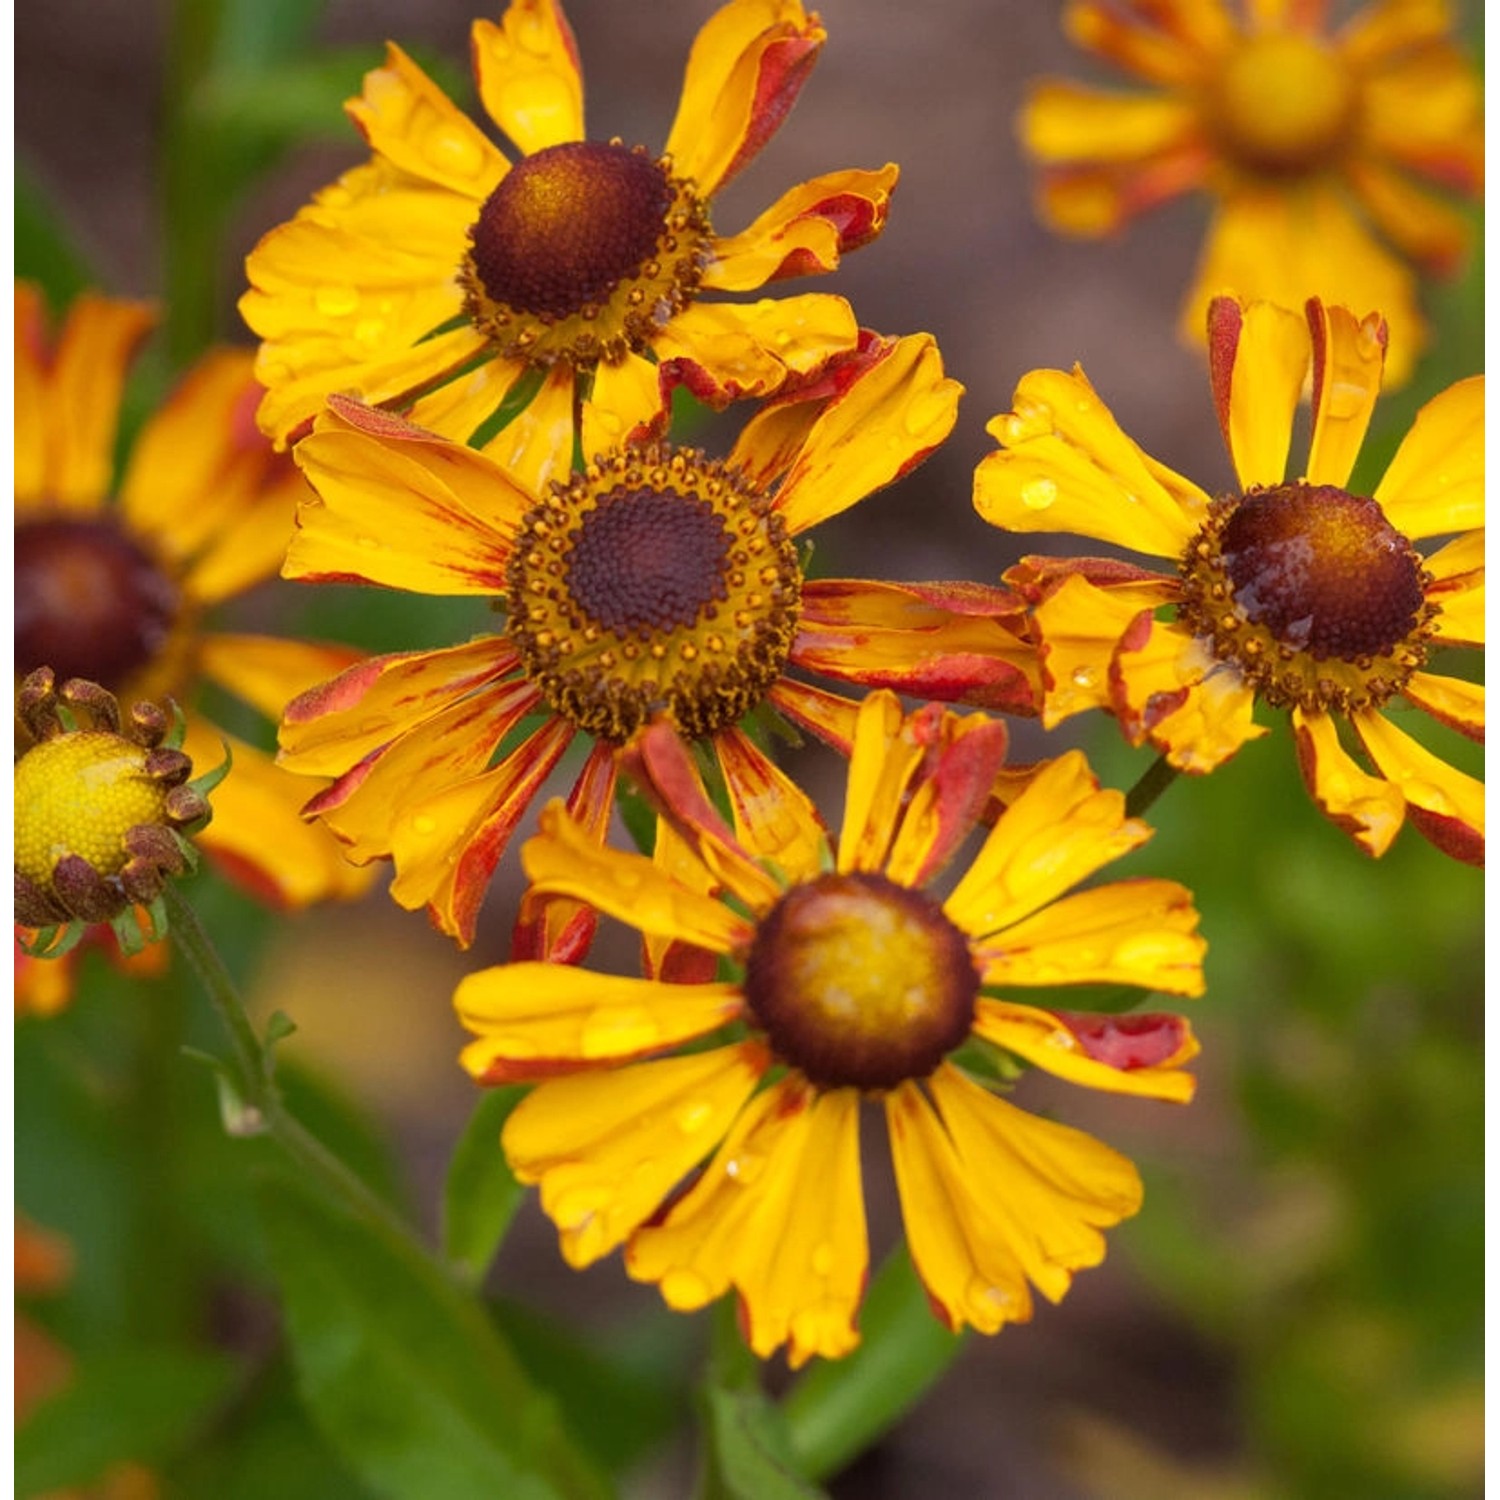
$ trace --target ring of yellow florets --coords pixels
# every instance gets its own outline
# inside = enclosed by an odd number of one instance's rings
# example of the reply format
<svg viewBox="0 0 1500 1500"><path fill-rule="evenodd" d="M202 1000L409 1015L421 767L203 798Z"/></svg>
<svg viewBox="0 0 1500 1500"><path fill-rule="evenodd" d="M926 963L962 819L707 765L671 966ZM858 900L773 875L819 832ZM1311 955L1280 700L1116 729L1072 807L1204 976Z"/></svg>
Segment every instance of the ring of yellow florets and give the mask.
<svg viewBox="0 0 1500 1500"><path fill-rule="evenodd" d="M672 176L669 158L652 159L643 147L628 148L618 140L563 143L517 161L485 202L469 234L470 243L458 273L467 315L501 358L523 358L534 365L549 366L561 360L580 368L617 360L647 347L653 335L694 297L711 256L712 233L708 207L688 180Z"/></svg>
<svg viewBox="0 0 1500 1500"><path fill-rule="evenodd" d="M130 914L132 906L153 906L167 878L193 867L194 854L183 835L204 825L210 814L206 794L223 770L190 783L192 762L179 748L183 726L151 703L137 703L123 724L115 697L96 684L74 678L57 691L50 668L31 672L18 693L17 710L33 741L15 763L15 897L17 922L45 930L38 948L54 957L59 951L50 931L69 923L127 922L122 938L140 933ZM165 923L152 923L159 936Z"/></svg>
<svg viewBox="0 0 1500 1500"><path fill-rule="evenodd" d="M790 890L760 923L746 959L744 990L749 1010L777 1056L820 1086L877 1091L929 1075L970 1034L980 982L966 938L931 898L876 873L826 874Z"/></svg>
<svg viewBox="0 0 1500 1500"><path fill-rule="evenodd" d="M1180 564L1179 623L1208 642L1216 658L1234 664L1268 706L1346 712L1387 702L1426 661L1437 608L1424 597L1432 581L1413 545L1389 524L1376 501L1333 487L1296 483L1262 488L1216 500Z"/></svg>
<svg viewBox="0 0 1500 1500"><path fill-rule="evenodd" d="M22 675L47 665L59 680L85 679L114 692L127 690L150 696L167 691L187 668L183 658L191 646L184 602L177 583L136 539L109 514L94 516L43 515L19 521L15 528L15 652L17 672Z"/></svg>
<svg viewBox="0 0 1500 1500"><path fill-rule="evenodd" d="M520 653L524 670L555 712L598 739L619 743L660 714L688 738L703 737L734 723L757 704L784 667L796 630L802 590L796 551L771 500L734 471L694 450L652 445L599 459L529 512L522 521L508 576L508 634Z"/></svg>

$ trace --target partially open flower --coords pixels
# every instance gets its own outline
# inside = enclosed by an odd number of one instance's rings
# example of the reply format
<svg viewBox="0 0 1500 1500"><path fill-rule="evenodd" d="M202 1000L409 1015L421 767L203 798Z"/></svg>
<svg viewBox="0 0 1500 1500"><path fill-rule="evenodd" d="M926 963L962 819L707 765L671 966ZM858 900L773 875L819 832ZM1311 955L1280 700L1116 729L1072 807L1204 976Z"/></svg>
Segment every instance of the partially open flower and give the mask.
<svg viewBox="0 0 1500 1500"><path fill-rule="evenodd" d="M109 922L126 953L138 950L145 940L134 907L147 908L155 940L167 927L159 902L166 879L196 867L196 856L187 836L206 825L211 815L207 794L228 770L228 759L206 776L191 780L192 762L181 750L182 720L151 703L136 703L123 721L116 698L96 683L73 678L57 689L51 668L39 668L24 679L16 709L35 740L15 764L15 915L18 922L39 930L26 951L38 956L56 956L72 947L89 924Z"/></svg>

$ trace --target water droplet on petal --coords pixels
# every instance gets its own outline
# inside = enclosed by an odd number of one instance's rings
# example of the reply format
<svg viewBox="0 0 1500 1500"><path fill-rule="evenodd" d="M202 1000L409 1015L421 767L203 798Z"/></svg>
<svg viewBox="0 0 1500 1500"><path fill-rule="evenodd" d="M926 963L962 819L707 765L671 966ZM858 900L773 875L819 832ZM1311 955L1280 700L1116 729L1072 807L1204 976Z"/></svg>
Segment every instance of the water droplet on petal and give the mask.
<svg viewBox="0 0 1500 1500"><path fill-rule="evenodd" d="M814 1249L811 1259L811 1267L814 1274L823 1277L828 1276L834 1268L836 1261L836 1253L832 1243L822 1242Z"/></svg>
<svg viewBox="0 0 1500 1500"><path fill-rule="evenodd" d="M422 145L423 155L433 167L445 173L462 177L474 177L484 165L484 152L477 142L467 135L456 131L437 129L428 135Z"/></svg>
<svg viewBox="0 0 1500 1500"><path fill-rule="evenodd" d="M1090 689L1097 685L1098 677L1096 669L1087 665L1082 665L1075 668L1071 674L1071 679L1074 685L1082 689Z"/></svg>
<svg viewBox="0 0 1500 1500"><path fill-rule="evenodd" d="M647 1050L660 1042L661 1026L650 1013L641 1007L610 1006L598 1009L584 1020L580 1037L580 1048L583 1056L589 1058L629 1054Z"/></svg>
<svg viewBox="0 0 1500 1500"><path fill-rule="evenodd" d="M345 316L357 310L360 304L359 294L352 286L326 285L316 289L313 300L318 312L329 317L338 317Z"/></svg>
<svg viewBox="0 0 1500 1500"><path fill-rule="evenodd" d="M702 1129L712 1116L713 1110L711 1105L703 1101L695 1101L684 1105L679 1109L675 1118L677 1126L684 1134L691 1135Z"/></svg>
<svg viewBox="0 0 1500 1500"><path fill-rule="evenodd" d="M427 814L417 814L412 817L411 824L413 831L419 835L425 836L434 833L438 826L435 818Z"/></svg>
<svg viewBox="0 0 1500 1500"><path fill-rule="evenodd" d="M1024 505L1034 510L1045 510L1055 502L1058 492L1057 484L1049 478L1039 477L1025 482L1020 488L1020 497Z"/></svg>

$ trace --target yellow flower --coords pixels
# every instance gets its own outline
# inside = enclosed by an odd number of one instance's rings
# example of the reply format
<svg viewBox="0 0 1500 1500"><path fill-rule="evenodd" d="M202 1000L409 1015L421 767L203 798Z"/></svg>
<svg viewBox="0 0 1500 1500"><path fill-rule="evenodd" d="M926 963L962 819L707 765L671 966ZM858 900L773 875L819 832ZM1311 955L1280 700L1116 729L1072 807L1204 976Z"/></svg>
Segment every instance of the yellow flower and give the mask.
<svg viewBox="0 0 1500 1500"><path fill-rule="evenodd" d="M1350 494L1347 484L1378 394L1387 333L1383 320L1310 301L1303 319L1272 304L1215 300L1209 314L1210 375L1219 421L1243 492L1216 498L1146 455L1122 432L1081 371L1034 370L1017 387L1013 410L988 425L1003 449L984 458L975 473L975 506L989 522L1012 530L1068 532L1170 560L1172 577L1118 560L1026 558L1005 577L1028 596L1042 661L1045 725L1093 707L1113 712L1132 743L1152 742L1179 770L1207 773L1265 730L1252 720L1255 703L1289 708L1303 777L1320 808L1374 856L1384 853L1407 815L1424 835L1457 859L1483 863L1483 785L1435 756L1396 726L1384 710L1398 697L1472 739L1484 739L1484 687L1424 670L1434 649L1484 645L1483 377L1457 382L1423 407L1371 497ZM1303 477L1285 479L1294 418L1310 363L1312 372L1312 440ZM1353 730L1378 774L1368 774L1340 743L1340 725ZM1413 543L1443 537L1447 543L1420 551Z"/></svg>
<svg viewBox="0 0 1500 1500"><path fill-rule="evenodd" d="M761 150L792 105L826 38L818 19L795 0L733 0L708 20L696 39L664 156L586 133L577 46L557 0L512 0L499 25L478 19L472 30L475 77L484 109L519 153L514 163L394 45L347 109L374 152L261 242L248 258L243 317L264 340L256 374L268 389L259 420L280 445L295 439L333 391L405 410L412 421L465 443L472 439L535 484L568 470L579 403L583 452L590 457L644 429L661 436L672 388L681 383L712 406L768 393L855 343L857 326L845 300L822 293L750 302L703 301L702 292L748 292L783 277L827 271L882 230L897 168L829 173L790 190L740 234L717 236L709 220L713 197ZM492 418L527 376L540 386L523 415L495 437Z"/></svg>
<svg viewBox="0 0 1500 1500"><path fill-rule="evenodd" d="M1215 218L1181 318L1184 338L1201 341L1208 302L1226 292L1296 307L1313 295L1385 311L1391 330L1388 382L1404 382L1427 336L1408 259L1433 272L1450 269L1463 253L1469 234L1461 213L1414 182L1412 173L1477 198L1483 179L1482 93L1476 72L1449 39L1453 19L1444 0L1380 0L1329 33L1324 0L1246 0L1243 24L1223 0L1072 0L1064 20L1074 42L1157 87L1151 94L1112 94L1057 79L1035 84L1019 121L1022 142L1041 165L1038 212L1061 232L1092 237L1116 231L1137 213L1199 187L1216 199Z"/></svg>
<svg viewBox="0 0 1500 1500"><path fill-rule="evenodd" d="M392 895L468 945L488 879L522 815L577 733L594 741L572 792L573 810L601 843L614 797L616 749L654 714L712 744L732 787L750 792L777 773L736 722L762 702L835 744L847 744L853 703L791 677L789 669L1021 712L1035 711L1034 655L1003 623L1025 607L1010 591L970 584L898 584L804 578L794 539L912 468L952 430L961 386L947 378L930 335L870 340L813 381L767 404L745 427L726 462L659 444L608 451L566 483L535 490L486 455L337 396L295 453L312 487L283 571L306 581L360 581L425 593L474 596L505 605L505 629L453 647L370 659L289 704L281 727L282 765L336 781L307 806L349 844L351 859L394 858ZM521 924L530 955L555 955L567 921L528 902ZM585 942L589 917L577 912L576 943Z"/></svg>
<svg viewBox="0 0 1500 1500"><path fill-rule="evenodd" d="M632 770L663 817L656 859L602 848L554 801L522 857L536 888L584 899L656 940L685 944L728 962L735 977L689 984L609 976L561 965L515 963L470 974L454 994L459 1017L476 1036L461 1061L480 1082L539 1081L506 1123L502 1144L517 1177L539 1186L568 1262L581 1268L624 1244L626 1269L679 1309L699 1308L734 1287L751 1347L763 1357L787 1342L792 1365L852 1350L868 1260L857 1134L860 1099L877 1100L887 1119L907 1237L934 1310L948 1325L990 1332L1031 1315L1030 1283L1053 1301L1105 1253L1102 1230L1138 1210L1142 1188L1131 1162L1079 1131L1026 1113L995 1090L1021 1059L1083 1086L1185 1103L1194 1083L1180 1068L1198 1049L1186 1021L1175 1015L1106 1015L1044 1010L997 996L1012 986L1107 983L1200 994L1202 945L1189 891L1153 878L1071 889L1150 836L1073 750L1025 779L946 898L928 890L982 819L1000 778L1007 737L1003 723L928 707L905 719L895 695L877 690L859 708L836 860L808 799L784 780L753 804L735 798L733 832L712 809L683 744L662 724L647 729L632 748Z"/></svg>
<svg viewBox="0 0 1500 1500"><path fill-rule="evenodd" d="M148 306L85 294L76 300L54 342L49 339L39 291L23 284L16 286L15 651L18 674L51 666L58 681L87 678L126 700L190 699L200 683L213 683L273 718L293 694L352 661L349 649L206 630L205 612L275 573L285 549L302 481L291 461L275 454L253 425L256 388L249 353L220 349L203 356L135 440L114 500L111 489L120 401L128 364L154 319ZM198 842L223 870L264 898L289 908L362 891L370 880L341 857L337 843L298 817L307 784L276 767L267 756L188 709L185 751L201 768L219 765L230 742L235 772L215 794L215 818Z"/></svg>

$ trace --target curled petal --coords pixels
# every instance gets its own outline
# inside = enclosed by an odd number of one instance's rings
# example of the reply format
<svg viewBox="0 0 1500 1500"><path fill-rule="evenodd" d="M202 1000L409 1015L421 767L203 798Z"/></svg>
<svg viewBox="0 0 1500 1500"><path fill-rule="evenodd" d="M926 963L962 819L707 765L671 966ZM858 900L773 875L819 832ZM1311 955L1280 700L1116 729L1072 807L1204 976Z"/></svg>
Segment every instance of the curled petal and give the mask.
<svg viewBox="0 0 1500 1500"><path fill-rule="evenodd" d="M1359 737L1381 774L1399 789L1407 804L1413 822L1427 838L1446 853L1468 864L1484 865L1484 785L1431 753L1374 709L1355 714L1352 721Z"/></svg>
<svg viewBox="0 0 1500 1500"><path fill-rule="evenodd" d="M1312 438L1306 473L1308 484L1343 487L1348 480L1363 441L1379 391L1388 338L1386 323L1377 312L1359 319L1345 307L1326 307L1315 297L1306 308L1312 340Z"/></svg>
<svg viewBox="0 0 1500 1500"><path fill-rule="evenodd" d="M1353 837L1366 852L1377 858L1387 850L1401 828L1405 813L1404 800L1395 784L1364 771L1340 744L1336 720L1329 714L1308 714L1299 708L1292 709L1292 721L1301 775L1311 797L1327 817Z"/></svg>

